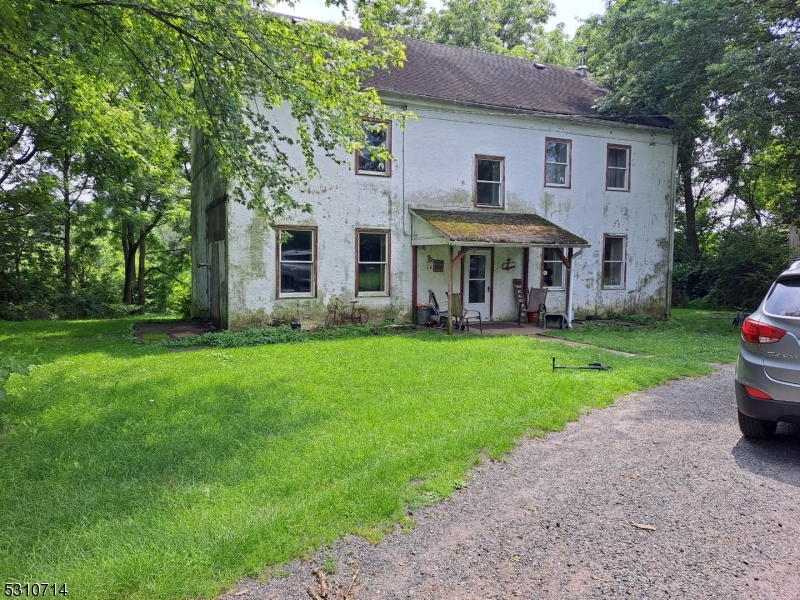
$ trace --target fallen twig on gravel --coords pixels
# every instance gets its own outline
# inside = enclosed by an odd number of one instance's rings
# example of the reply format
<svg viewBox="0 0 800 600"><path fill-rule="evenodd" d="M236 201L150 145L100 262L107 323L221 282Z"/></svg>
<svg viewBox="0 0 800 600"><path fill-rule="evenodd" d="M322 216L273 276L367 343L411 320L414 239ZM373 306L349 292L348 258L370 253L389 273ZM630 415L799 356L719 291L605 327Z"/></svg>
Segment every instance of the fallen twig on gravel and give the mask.
<svg viewBox="0 0 800 600"><path fill-rule="evenodd" d="M353 585L358 577L359 571L359 567L357 567L353 574L351 582L346 592L343 600L349 600L351 590L353 589ZM355 594L357 594L360 587L355 590Z"/></svg>
<svg viewBox="0 0 800 600"><path fill-rule="evenodd" d="M319 567L312 570L312 573L316 575L320 590L318 594L310 585L305 588L312 600L333 600L337 598L344 600L355 600L361 588L360 584L355 586L360 570L357 565L353 573L351 581L347 589L340 585L336 585L333 590L330 589L323 570Z"/></svg>

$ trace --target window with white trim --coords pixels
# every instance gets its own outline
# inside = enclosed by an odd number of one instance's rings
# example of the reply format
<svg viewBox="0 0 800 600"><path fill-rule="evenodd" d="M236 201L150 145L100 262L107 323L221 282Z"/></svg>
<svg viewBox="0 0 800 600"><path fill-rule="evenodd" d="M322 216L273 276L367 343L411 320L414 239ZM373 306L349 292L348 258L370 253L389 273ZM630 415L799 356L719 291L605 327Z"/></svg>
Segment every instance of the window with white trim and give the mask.
<svg viewBox="0 0 800 600"><path fill-rule="evenodd" d="M503 207L503 175L504 159L500 157L476 156L476 197L475 202L476 206L491 207Z"/></svg>
<svg viewBox="0 0 800 600"><path fill-rule="evenodd" d="M542 255L542 287L561 289L565 288L564 281L565 271L563 263L557 254L555 248L544 248Z"/></svg>
<svg viewBox="0 0 800 600"><path fill-rule="evenodd" d="M605 236L604 240L603 257L603 272L602 287L605 289L621 289L625 287L625 248L626 238L623 236Z"/></svg>
<svg viewBox="0 0 800 600"><path fill-rule="evenodd" d="M386 159L386 154L391 152L391 122L377 121L363 121L362 125L365 131L366 141L365 147L356 152L356 174L388 177L391 176L391 161Z"/></svg>
<svg viewBox="0 0 800 600"><path fill-rule="evenodd" d="M571 140L565 140L553 139L547 138L546 143L545 168L545 186L560 187L570 187L571 183Z"/></svg>
<svg viewBox="0 0 800 600"><path fill-rule="evenodd" d="M375 295L384 296L389 294L389 271L390 243L389 232L383 231L357 230L357 295Z"/></svg>
<svg viewBox="0 0 800 600"><path fill-rule="evenodd" d="M316 230L311 228L299 229L294 229L290 227L279 227L277 231L278 237L278 269L279 273L278 290L279 297L313 297L315 293L316 264Z"/></svg>
<svg viewBox="0 0 800 600"><path fill-rule="evenodd" d="M630 156L630 146L622 146L608 145L607 154L607 162L606 189L617 191L628 191L630 184L629 174Z"/></svg>

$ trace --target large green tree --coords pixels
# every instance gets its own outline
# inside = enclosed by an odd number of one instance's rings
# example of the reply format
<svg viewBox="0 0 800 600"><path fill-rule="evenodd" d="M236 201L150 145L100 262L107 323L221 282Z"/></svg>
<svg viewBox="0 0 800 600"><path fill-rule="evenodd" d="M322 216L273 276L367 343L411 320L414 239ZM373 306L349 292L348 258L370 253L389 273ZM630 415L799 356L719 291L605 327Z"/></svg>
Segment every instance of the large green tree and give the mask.
<svg viewBox="0 0 800 600"><path fill-rule="evenodd" d="M146 305L146 288L148 239L153 237L157 227L175 211L184 212L188 206L188 151L172 122L144 122L142 126L142 135L151 142L139 150L148 159L143 163L110 150L99 151L90 158L90 166L97 180L93 218L95 230L111 233L123 252L123 279L122 302L130 305L137 299L142 313Z"/></svg>
<svg viewBox="0 0 800 600"><path fill-rule="evenodd" d="M445 0L440 10L430 10L423 0L410 0L407 4L399 5L378 14L378 19L382 24L410 37L446 44L503 54L560 65L570 65L576 62L575 44L570 41L562 23L548 33L544 26L555 13L554 4L548 0Z"/></svg>
<svg viewBox="0 0 800 600"><path fill-rule="evenodd" d="M441 11L436 14L436 41L447 44L502 53L506 53L517 47L527 48L543 36L543 26L555 12L553 4L548 0L446 0Z"/></svg>
<svg viewBox="0 0 800 600"><path fill-rule="evenodd" d="M374 21L383 1L354 3L364 34L359 36L340 36L334 26L310 21L297 22L268 12L269 3L256 0L200 0L189 3L179 0L6 0L0 4L0 72L4 72L0 95L0 178L47 148L36 145L36 126L59 117L53 99L70 97L72 133L83 146L110 146L121 155L144 162L148 159L136 150L142 146L139 125L145 111L176 121L185 132L192 125L206 132L224 174L240 184L239 195L270 219L275 211L296 205L290 193L293 186L316 173L315 146L333 158L338 147L352 149L363 141L362 117L390 118L396 116L381 105L374 90L361 88L362 79L374 70L389 66L402 59L402 48ZM288 101L297 125L289 131L279 129L270 110ZM303 153L299 165L286 148L296 144Z"/></svg>
<svg viewBox="0 0 800 600"><path fill-rule="evenodd" d="M21 305L32 303L45 303L46 299L54 295L60 282L57 277L58 256L54 250L59 244L59 234L62 217L58 204L52 201L50 182L44 178L31 185L19 185L14 190L0 195L0 305L10 303Z"/></svg>
<svg viewBox="0 0 800 600"><path fill-rule="evenodd" d="M689 247L696 255L700 250L696 224L697 209L704 197L699 191L710 178L721 184L743 181L743 170L754 162L755 156L778 139L793 145L800 106L800 75L792 65L800 64L799 38L800 5L792 0L615 0L604 15L595 18L580 33L581 41L589 43L589 71L612 91L600 104L600 110L626 115L665 115L673 120L679 137L678 164L680 197L686 214L686 236ZM735 187L719 196L728 200L737 193Z"/></svg>

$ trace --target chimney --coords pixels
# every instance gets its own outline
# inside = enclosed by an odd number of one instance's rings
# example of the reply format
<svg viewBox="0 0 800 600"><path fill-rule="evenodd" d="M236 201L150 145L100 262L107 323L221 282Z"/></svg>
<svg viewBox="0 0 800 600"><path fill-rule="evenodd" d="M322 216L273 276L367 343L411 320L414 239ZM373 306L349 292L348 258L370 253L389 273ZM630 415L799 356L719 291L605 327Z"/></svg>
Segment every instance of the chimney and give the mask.
<svg viewBox="0 0 800 600"><path fill-rule="evenodd" d="M579 65L577 68L576 73L578 77L585 78L588 74L588 68L586 65L586 53L588 49L588 45L581 45L578 49L580 56Z"/></svg>

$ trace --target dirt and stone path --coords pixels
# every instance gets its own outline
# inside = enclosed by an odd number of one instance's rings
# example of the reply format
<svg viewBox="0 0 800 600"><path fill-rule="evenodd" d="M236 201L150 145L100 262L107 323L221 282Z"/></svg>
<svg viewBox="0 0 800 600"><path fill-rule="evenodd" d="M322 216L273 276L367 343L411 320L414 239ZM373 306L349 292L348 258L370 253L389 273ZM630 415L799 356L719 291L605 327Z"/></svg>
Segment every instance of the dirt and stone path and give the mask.
<svg viewBox="0 0 800 600"><path fill-rule="evenodd" d="M347 585L357 564L362 587L357 600L398 599L460 600L534 598L604 599L615 598L732 598L737 599L800 598L800 428L780 424L777 439L768 443L743 440L736 422L732 366L726 366L710 377L682 380L619 400L614 407L594 412L542 440L526 440L503 462L485 463L474 471L465 488L456 492L453 498L414 514L419 523L408 533L396 532L375 546L352 536L312 557L284 566L285 575L262 582L245 579L222 599L309 599L306 587L315 583L311 570L327 561L336 565L335 578Z"/></svg>

